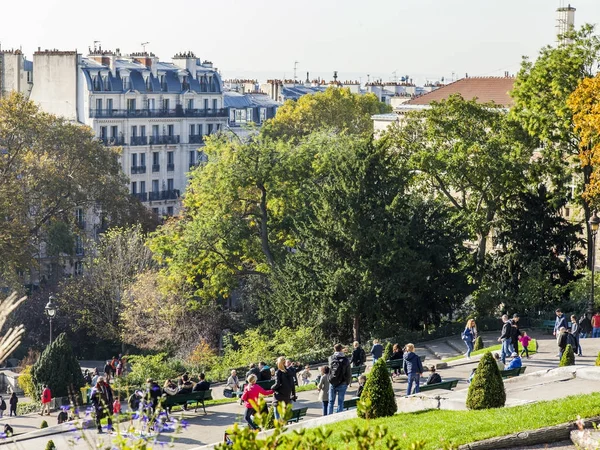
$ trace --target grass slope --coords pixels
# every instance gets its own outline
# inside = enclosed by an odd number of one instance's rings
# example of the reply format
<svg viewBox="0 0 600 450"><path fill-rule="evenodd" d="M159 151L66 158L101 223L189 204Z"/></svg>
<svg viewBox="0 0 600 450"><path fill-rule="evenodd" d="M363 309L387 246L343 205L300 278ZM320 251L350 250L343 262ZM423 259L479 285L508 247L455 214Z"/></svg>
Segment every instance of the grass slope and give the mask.
<svg viewBox="0 0 600 450"><path fill-rule="evenodd" d="M522 431L535 429L576 420L578 416L588 418L600 415L600 393L573 396L556 400L515 407L473 411L433 410L413 413L401 413L391 417L368 421L361 419L353 419L332 424L324 427L333 431L328 443L340 448L348 447L342 439L342 433L351 429L355 425L362 428L368 423L370 426L385 425L390 433L401 439L403 448L408 448L411 443L420 440L425 441L425 449L434 449L441 448L444 442L454 445L460 445L488 438L501 436ZM307 429L308 434L315 432Z"/></svg>
<svg viewBox="0 0 600 450"><path fill-rule="evenodd" d="M501 349L501 344L496 345L472 352L471 357L477 356L478 355L482 355L487 352L491 351L492 352L499 352ZM529 344L528 348L529 350L529 354L531 355L535 354L536 342L535 338ZM466 357L463 355L453 357L444 359L443 361L447 362L459 360L463 359ZM522 346L520 345L518 350L522 351ZM525 356L522 357L525 358Z"/></svg>

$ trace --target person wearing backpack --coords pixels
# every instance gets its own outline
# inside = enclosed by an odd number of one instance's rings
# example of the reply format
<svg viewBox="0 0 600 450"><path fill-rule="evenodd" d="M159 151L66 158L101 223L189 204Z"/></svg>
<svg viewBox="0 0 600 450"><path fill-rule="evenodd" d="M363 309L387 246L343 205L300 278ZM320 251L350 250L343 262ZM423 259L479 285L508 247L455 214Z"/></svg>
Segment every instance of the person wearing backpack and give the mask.
<svg viewBox="0 0 600 450"><path fill-rule="evenodd" d="M7 405L4 399L0 396L0 418L2 418L5 410L7 409Z"/></svg>
<svg viewBox="0 0 600 450"><path fill-rule="evenodd" d="M364 364L366 363L366 354L364 350L360 345L358 341L355 341L353 344L354 349L352 353L351 361L351 366L354 367L359 367Z"/></svg>
<svg viewBox="0 0 600 450"><path fill-rule="evenodd" d="M338 401L337 413L342 412L345 394L348 386L351 382L352 376L350 362L344 353L342 344L337 343L334 347L334 353L330 360L329 387L329 394L328 415L333 414L334 405L337 395Z"/></svg>

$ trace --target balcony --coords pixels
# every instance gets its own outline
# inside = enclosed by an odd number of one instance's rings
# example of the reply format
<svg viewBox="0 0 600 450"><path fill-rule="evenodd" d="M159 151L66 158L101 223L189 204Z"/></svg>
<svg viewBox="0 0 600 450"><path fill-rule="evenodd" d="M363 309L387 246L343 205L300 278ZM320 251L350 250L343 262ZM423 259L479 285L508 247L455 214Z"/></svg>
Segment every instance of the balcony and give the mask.
<svg viewBox="0 0 600 450"><path fill-rule="evenodd" d="M192 144L201 144L205 141L203 140L204 136L202 135L190 135L189 138L189 143Z"/></svg>
<svg viewBox="0 0 600 450"><path fill-rule="evenodd" d="M136 146L147 145L148 141L148 140L147 136L135 136L130 138L130 145L132 146Z"/></svg>
<svg viewBox="0 0 600 450"><path fill-rule="evenodd" d="M154 192L150 192L148 198L149 196L149 201L170 200L177 200L180 196L180 191L176 189L172 190L166 190Z"/></svg>
<svg viewBox="0 0 600 450"><path fill-rule="evenodd" d="M189 109L177 108L175 109L159 109L157 110L143 109L130 110L126 109L90 109L90 118L150 118L173 117L185 117L204 118L219 117L228 118L228 113L226 109Z"/></svg>
<svg viewBox="0 0 600 450"><path fill-rule="evenodd" d="M171 172L174 171L174 167L175 167L174 163L171 163L167 164L167 171Z"/></svg>
<svg viewBox="0 0 600 450"><path fill-rule="evenodd" d="M142 202L147 202L148 200L148 193L147 193L143 192L145 193L138 193L132 194L132 196L138 199Z"/></svg>
<svg viewBox="0 0 600 450"><path fill-rule="evenodd" d="M125 142L124 137L100 137L99 140L102 141L105 146L120 146L125 145Z"/></svg>
<svg viewBox="0 0 600 450"><path fill-rule="evenodd" d="M150 140L149 141L150 145L160 145L175 144L179 144L180 142L180 136L178 135L157 135L155 136L150 136Z"/></svg>
<svg viewBox="0 0 600 450"><path fill-rule="evenodd" d="M144 165L142 166L131 166L131 174L145 174L146 172L146 166Z"/></svg>
<svg viewBox="0 0 600 450"><path fill-rule="evenodd" d="M152 167L152 171L153 173L161 171L160 170L160 164L153 164Z"/></svg>

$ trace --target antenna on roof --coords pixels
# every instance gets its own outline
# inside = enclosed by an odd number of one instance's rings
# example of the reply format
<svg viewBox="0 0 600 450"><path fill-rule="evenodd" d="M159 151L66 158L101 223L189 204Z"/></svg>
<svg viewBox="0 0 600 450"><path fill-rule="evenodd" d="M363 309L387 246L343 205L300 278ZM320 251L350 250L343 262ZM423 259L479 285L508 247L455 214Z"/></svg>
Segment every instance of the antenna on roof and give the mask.
<svg viewBox="0 0 600 450"><path fill-rule="evenodd" d="M146 51L146 45L147 45L151 42L144 42L142 43L141 44L142 47L143 49L144 54Z"/></svg>
<svg viewBox="0 0 600 450"><path fill-rule="evenodd" d="M297 66L299 63L298 61L294 61L294 82L296 82L297 78Z"/></svg>

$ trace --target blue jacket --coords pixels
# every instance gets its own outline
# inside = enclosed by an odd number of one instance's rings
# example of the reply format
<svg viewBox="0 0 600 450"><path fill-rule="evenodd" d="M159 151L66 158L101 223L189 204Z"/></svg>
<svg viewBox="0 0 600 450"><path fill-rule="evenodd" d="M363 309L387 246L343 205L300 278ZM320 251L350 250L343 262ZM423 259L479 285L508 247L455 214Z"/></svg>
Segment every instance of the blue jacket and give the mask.
<svg viewBox="0 0 600 450"><path fill-rule="evenodd" d="M518 356L517 355L505 368L505 370L508 370L522 367L522 361L520 357Z"/></svg>
<svg viewBox="0 0 600 450"><path fill-rule="evenodd" d="M411 374L423 373L423 369L422 364L419 357L413 352L408 352L404 354L404 358L403 369L406 375Z"/></svg>
<svg viewBox="0 0 600 450"><path fill-rule="evenodd" d="M565 314L564 313L560 316L561 317L557 316L555 321L554 332L557 333L559 332L560 328L564 327L568 329L569 327L568 323L567 322Z"/></svg>
<svg viewBox="0 0 600 450"><path fill-rule="evenodd" d="M380 344L374 344L372 347L371 352L373 357L376 358L381 358L383 354L383 346Z"/></svg>

